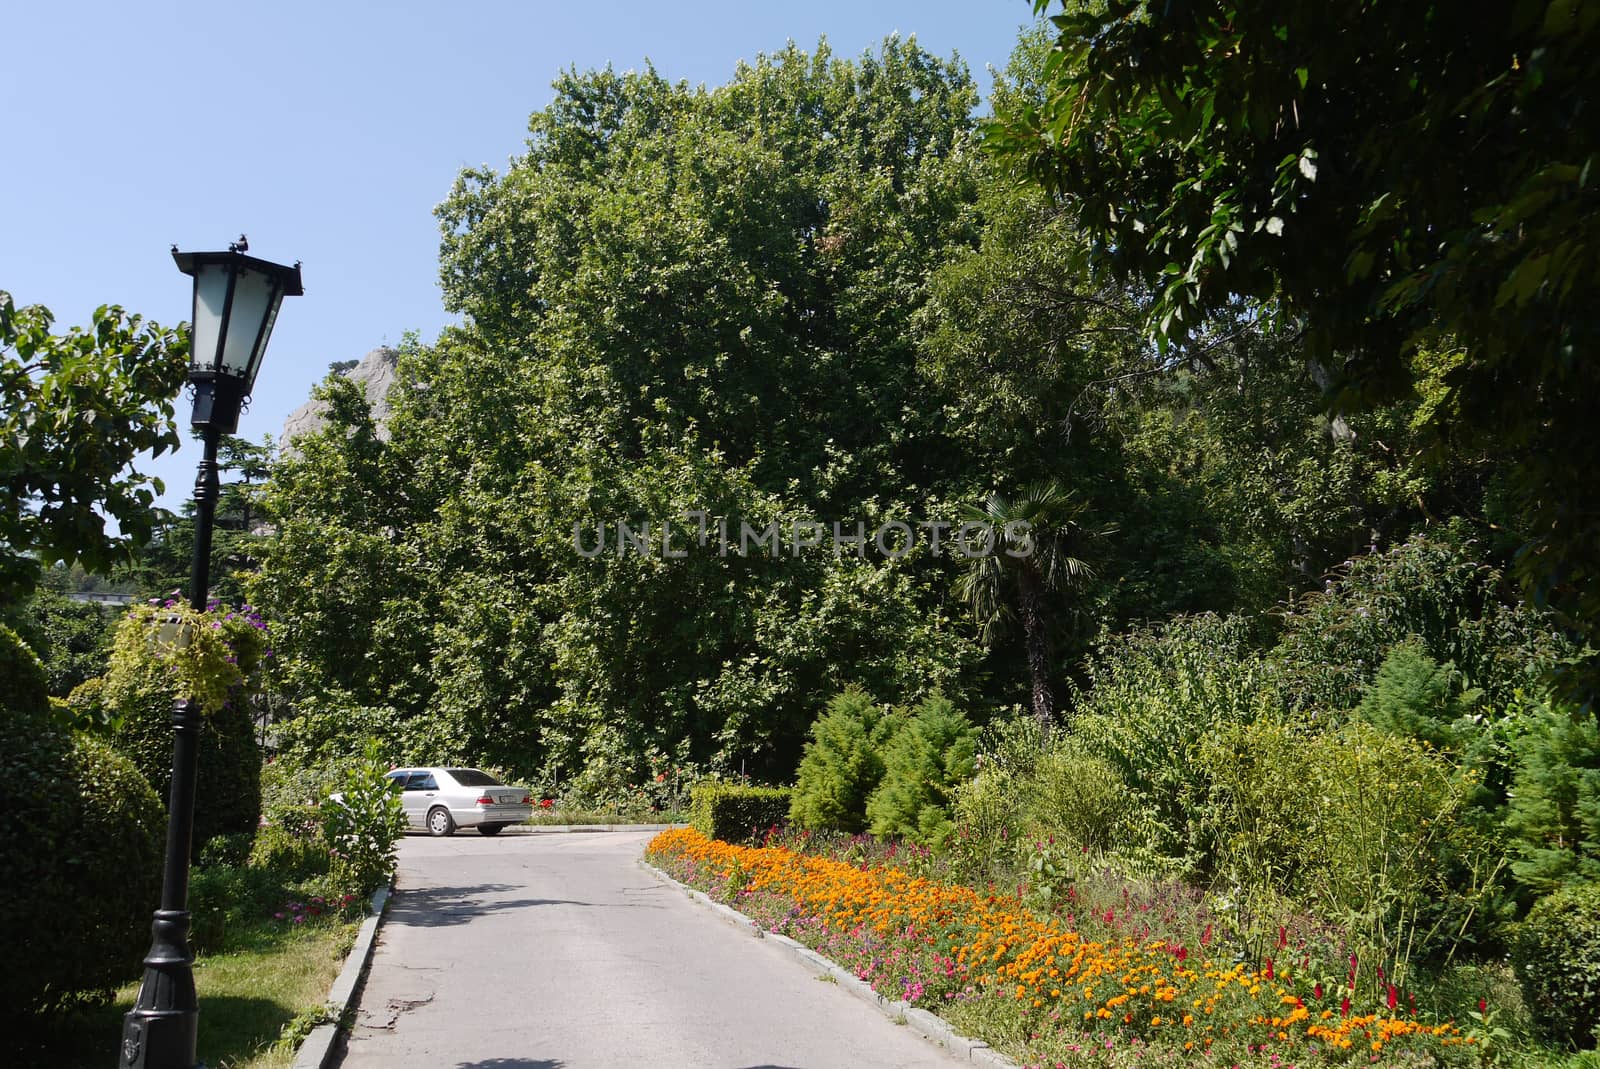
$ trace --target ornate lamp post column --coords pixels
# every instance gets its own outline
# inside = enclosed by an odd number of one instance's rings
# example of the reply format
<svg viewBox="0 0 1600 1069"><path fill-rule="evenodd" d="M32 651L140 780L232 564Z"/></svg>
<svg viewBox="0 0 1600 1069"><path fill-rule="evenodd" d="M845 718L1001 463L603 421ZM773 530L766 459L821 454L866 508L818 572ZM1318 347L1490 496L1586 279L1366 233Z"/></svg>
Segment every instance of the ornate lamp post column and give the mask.
<svg viewBox="0 0 1600 1069"><path fill-rule="evenodd" d="M191 608L203 612L207 603L212 528L220 484L216 460L220 436L236 431L240 411L249 397L283 297L302 295L300 264L286 267L244 255L248 245L243 236L225 252L187 253L171 250L179 270L194 277L190 382L194 401L192 425L202 438L204 450L195 485L195 535L190 588ZM144 959L143 983L133 1009L125 1016L120 1065L125 1069L193 1069L198 1064L196 1050L198 1008L187 936L191 920L187 905L195 794L197 741L202 711L194 700L178 699L174 706L174 751L162 893L152 926L152 946Z"/></svg>

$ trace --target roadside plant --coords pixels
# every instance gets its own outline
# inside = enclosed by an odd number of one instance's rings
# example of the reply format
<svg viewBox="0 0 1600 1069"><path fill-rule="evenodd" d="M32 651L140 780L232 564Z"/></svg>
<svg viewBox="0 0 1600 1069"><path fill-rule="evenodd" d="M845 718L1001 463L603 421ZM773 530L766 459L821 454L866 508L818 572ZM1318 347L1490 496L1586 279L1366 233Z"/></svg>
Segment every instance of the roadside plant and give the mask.
<svg viewBox="0 0 1600 1069"><path fill-rule="evenodd" d="M322 805L323 831L334 861L332 871L337 882L354 894L368 894L393 876L396 864L396 844L404 833L406 822L398 789L385 775L390 765L382 759L380 745L374 741L368 745L364 758L352 762L339 781L340 791Z"/></svg>

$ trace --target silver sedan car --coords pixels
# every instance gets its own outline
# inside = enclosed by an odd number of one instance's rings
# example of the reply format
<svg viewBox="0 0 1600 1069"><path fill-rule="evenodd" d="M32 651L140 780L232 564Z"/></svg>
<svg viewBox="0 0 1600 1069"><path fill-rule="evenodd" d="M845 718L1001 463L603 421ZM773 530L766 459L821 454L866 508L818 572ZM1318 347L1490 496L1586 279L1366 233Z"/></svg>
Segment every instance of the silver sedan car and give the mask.
<svg viewBox="0 0 1600 1069"><path fill-rule="evenodd" d="M459 827L475 827L481 835L493 836L510 824L526 822L532 811L530 792L524 788L504 785L485 772L472 768L411 767L393 769L385 777L399 785L405 814L411 828L424 828L433 836L450 836Z"/></svg>

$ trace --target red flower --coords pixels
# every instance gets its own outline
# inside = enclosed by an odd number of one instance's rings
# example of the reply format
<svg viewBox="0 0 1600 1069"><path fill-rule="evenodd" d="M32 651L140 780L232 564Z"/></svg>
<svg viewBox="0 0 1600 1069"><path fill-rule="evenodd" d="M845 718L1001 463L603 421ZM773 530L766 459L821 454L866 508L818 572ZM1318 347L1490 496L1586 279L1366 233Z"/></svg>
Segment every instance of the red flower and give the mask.
<svg viewBox="0 0 1600 1069"><path fill-rule="evenodd" d="M1285 926L1280 926L1278 943L1277 946L1281 949L1287 945L1287 935Z"/></svg>
<svg viewBox="0 0 1600 1069"><path fill-rule="evenodd" d="M1480 1014L1483 1014L1487 1012L1486 998L1479 997L1478 1006Z"/></svg>
<svg viewBox="0 0 1600 1069"><path fill-rule="evenodd" d="M1392 984L1387 986L1387 1007L1392 1010L1396 1008L1398 999L1396 987Z"/></svg>
<svg viewBox="0 0 1600 1069"><path fill-rule="evenodd" d="M1320 1000L1323 996L1323 985L1319 982L1314 985L1313 995L1315 999Z"/></svg>
<svg viewBox="0 0 1600 1069"><path fill-rule="evenodd" d="M1273 960L1269 957L1266 961L1264 972L1265 977L1270 980L1275 978Z"/></svg>
<svg viewBox="0 0 1600 1069"><path fill-rule="evenodd" d="M1201 936L1200 941L1201 945L1207 945L1210 941L1212 937L1212 925L1208 923L1205 928Z"/></svg>
<svg viewBox="0 0 1600 1069"><path fill-rule="evenodd" d="M1341 1000L1340 1008L1341 1016L1348 1016L1351 1004L1349 998L1347 996Z"/></svg>

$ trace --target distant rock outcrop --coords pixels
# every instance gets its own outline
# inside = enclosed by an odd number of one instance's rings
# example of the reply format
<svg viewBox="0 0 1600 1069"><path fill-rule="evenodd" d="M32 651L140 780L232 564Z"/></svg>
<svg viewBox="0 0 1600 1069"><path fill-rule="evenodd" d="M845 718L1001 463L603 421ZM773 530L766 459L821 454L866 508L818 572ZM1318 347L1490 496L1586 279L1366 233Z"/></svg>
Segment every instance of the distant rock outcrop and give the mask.
<svg viewBox="0 0 1600 1069"><path fill-rule="evenodd" d="M370 352L352 367L339 372L342 376L362 385L368 402L371 406L378 437L386 441L389 436L387 422L390 412L387 396L394 380L398 357L397 350L381 347ZM322 427L325 407L322 402L312 399L293 411L285 420L280 441L285 448L292 448L292 438L316 432Z"/></svg>

